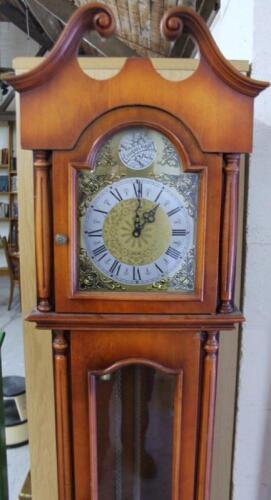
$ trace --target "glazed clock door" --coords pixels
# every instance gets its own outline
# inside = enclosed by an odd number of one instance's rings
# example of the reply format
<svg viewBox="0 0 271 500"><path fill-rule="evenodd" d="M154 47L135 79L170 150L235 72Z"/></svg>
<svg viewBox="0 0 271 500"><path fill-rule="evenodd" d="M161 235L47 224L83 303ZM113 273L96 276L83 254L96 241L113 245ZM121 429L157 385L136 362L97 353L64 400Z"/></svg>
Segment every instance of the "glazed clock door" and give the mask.
<svg viewBox="0 0 271 500"><path fill-rule="evenodd" d="M212 200L212 190L221 190L221 172L220 157L203 155L182 125L164 113L157 112L160 123L149 124L146 118L150 112L140 112L142 124L132 119L136 111L132 109L125 117L127 124L122 124L123 116L115 111L111 118L115 124L114 130L108 117L89 127L73 151L54 154L54 161L55 239L56 307L58 311L91 312L190 312L198 304L200 310L215 308L218 243L216 233L211 235L211 226L206 227L207 213L214 224L219 224L220 208L218 204L219 196ZM189 154L185 146L191 147Z"/></svg>
<svg viewBox="0 0 271 500"><path fill-rule="evenodd" d="M72 332L71 337L71 373L72 377L74 470L75 476L76 500L193 500L196 477L195 468L197 452L197 436L200 352L200 335L196 333L152 330L144 330L140 331ZM95 347L99 345L99 354Z"/></svg>

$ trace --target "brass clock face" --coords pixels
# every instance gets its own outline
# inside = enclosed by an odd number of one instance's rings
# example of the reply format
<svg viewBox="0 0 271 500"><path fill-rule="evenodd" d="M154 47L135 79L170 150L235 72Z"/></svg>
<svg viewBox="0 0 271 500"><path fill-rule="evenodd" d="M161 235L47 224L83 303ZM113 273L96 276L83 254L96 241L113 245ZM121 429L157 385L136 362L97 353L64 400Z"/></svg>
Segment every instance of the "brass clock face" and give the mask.
<svg viewBox="0 0 271 500"><path fill-rule="evenodd" d="M183 173L180 159L175 148L165 136L154 130L144 127L131 127L116 134L104 144L96 157L94 170L83 169L77 174L78 210L78 273L80 290L130 290L182 291L186 293L194 291L195 285L195 256L198 186L198 174Z"/></svg>
<svg viewBox="0 0 271 500"><path fill-rule="evenodd" d="M175 273L180 266L191 245L191 236L192 226L190 218L180 195L173 189L153 179L132 177L115 182L101 190L93 199L87 210L84 226L85 245L89 257L98 270L117 282L130 285L150 284Z"/></svg>

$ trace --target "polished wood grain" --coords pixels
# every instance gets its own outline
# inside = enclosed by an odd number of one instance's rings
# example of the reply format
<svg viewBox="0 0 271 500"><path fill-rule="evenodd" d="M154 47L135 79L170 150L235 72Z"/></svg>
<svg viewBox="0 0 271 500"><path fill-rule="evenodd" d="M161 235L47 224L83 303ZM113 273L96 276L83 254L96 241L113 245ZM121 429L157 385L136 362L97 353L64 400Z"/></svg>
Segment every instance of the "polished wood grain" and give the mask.
<svg viewBox="0 0 271 500"><path fill-rule="evenodd" d="M72 459L71 450L72 443L71 436L70 416L69 397L68 350L68 344L64 331L60 331L54 334L53 342L54 362L55 384L56 414L57 444L58 483L59 489L59 500L73 500L73 495Z"/></svg>
<svg viewBox="0 0 271 500"><path fill-rule="evenodd" d="M144 366L163 373L176 376L176 383L174 399L174 418L172 459L172 500L181 500L180 491L181 464L182 424L182 420L183 374L182 370L169 368L149 359L133 358L129 358L124 360L118 361L105 369L89 371L88 374L89 426L90 448L90 496L91 500L98 500L98 477L97 462L98 458L97 453L97 416L96 393L96 377L99 377L111 374L122 368L132 366Z"/></svg>
<svg viewBox="0 0 271 500"><path fill-rule="evenodd" d="M203 379L201 393L200 437L199 440L198 463L197 480L197 487L196 500L210 500L212 455L214 426L214 415L216 391L217 368L218 348L219 350L218 338L218 334L214 332L207 332L206 339L203 346L204 357L203 364L203 371L202 375Z"/></svg>
<svg viewBox="0 0 271 500"><path fill-rule="evenodd" d="M171 41L176 40L185 28L196 42L200 50L201 54L209 65L217 75L219 79L223 80L226 84L239 92L249 96L255 97L263 90L270 85L269 83L251 79L245 75L241 75L225 58L216 44L207 26L202 17L189 8L181 7L173 7L167 10L161 21L161 30L166 38Z"/></svg>
<svg viewBox="0 0 271 500"><path fill-rule="evenodd" d="M47 151L35 151L34 156L35 199L35 231L36 253L37 284L38 304L38 309L42 312L49 312L52 308L52 263L53 259L52 252L52 224L51 201L50 170L51 166L50 155Z"/></svg>
<svg viewBox="0 0 271 500"><path fill-rule="evenodd" d="M222 230L221 255L221 274L220 305L219 310L223 313L231 313L234 308L234 295L235 275L236 263L237 241L238 213L239 176L239 171L240 155L234 154L225 154L224 181L224 189Z"/></svg>
<svg viewBox="0 0 271 500"><path fill-rule="evenodd" d="M175 437L181 438L181 442L174 443L177 447L171 451L174 455L175 479L178 473L178 462L180 478L178 495L174 499L184 498L189 500L194 498L195 488L195 470L197 435L198 407L198 388L200 373L201 347L201 337L197 330L180 332L176 329L168 331L166 335L163 329L146 328L141 336L136 330L119 331L117 325L114 330L86 331L77 330L70 334L71 342L71 380L73 399L73 435L75 486L75 499L92 499L89 494L91 479L90 474L92 469L90 465L91 453L89 446L90 436L89 426L88 373L102 370L106 373L121 365L128 365L135 360L142 365L161 367L165 370L175 372L178 379L178 373L183 372L182 399L179 392L175 399L176 420L174 425L175 431ZM181 389L180 380L176 387L176 392ZM177 453L181 453L178 461L177 457ZM182 402L182 408L178 407Z"/></svg>
<svg viewBox="0 0 271 500"><path fill-rule="evenodd" d="M180 121L161 110L141 106L139 107L126 107L109 112L84 131L76 147L71 151L53 152L53 185L59 187L53 191L54 219L54 232L66 235L68 244L62 246L54 245L54 255L56 312L140 313L144 314L159 313L200 313L215 312L217 307L218 266L219 260L219 236L223 164L221 155L204 154L200 149L195 137ZM94 168L96 152L109 135L123 128L139 124L152 127L164 134L172 141L181 157L184 171L199 174L198 216L196 245L197 263L196 268L195 291L188 294L144 292L98 292L77 292L77 211L75 189L75 180L78 170L85 168Z"/></svg>
<svg viewBox="0 0 271 500"><path fill-rule="evenodd" d="M204 315L200 314L194 315L188 314L184 315L170 315L148 314L144 315L122 314L80 314L58 313L52 313L44 314L37 311L33 311L27 316L27 320L36 323L39 329L47 329L62 330L67 324L70 330L83 330L98 329L102 330L116 328L120 331L124 329L138 330L138 334L146 326L155 329L162 325L165 331L177 328L181 330L186 330L190 327L192 329L196 328L202 331L209 330L232 330L234 326L243 323L244 317L238 310L230 314L208 314Z"/></svg>
<svg viewBox="0 0 271 500"><path fill-rule="evenodd" d="M23 330L27 401L27 409L29 440L29 447L31 467L31 481L32 497L41 500L57 500L58 495L55 428L54 386L52 347L52 336L50 331L43 330L42 336L32 323L23 320ZM22 316L23 319L37 300L35 254L34 191L33 156L30 151L22 151L18 136L17 147L18 191L19 214L19 240L21 271L20 275L21 281ZM19 125L20 113L17 94L17 120Z"/></svg>
<svg viewBox="0 0 271 500"><path fill-rule="evenodd" d="M230 64L226 62L216 47L211 36L200 17L191 9L183 8L177 12L170 11L166 19L166 25L176 26L176 19L182 18L198 41L201 54L199 66L193 75L186 80L170 83L158 74L149 59L128 59L120 72L114 78L98 81L85 75L79 67L75 52L79 37L89 24L96 22L95 26L108 34L112 28L112 16L103 5L89 4L76 13L70 24L66 27L56 47L41 65L24 75L7 77L6 81L21 93L22 123L22 144L26 149L41 150L70 149L75 145L81 133L91 122L110 110L126 105L144 105L160 108L182 120L194 134L203 150L207 152L250 152L252 147L253 98L268 86L268 83L254 81L239 74ZM144 78L144 85L137 84ZM89 96L100 96L91 100ZM48 110L50 110L50 120L48 120ZM69 38L72 42L69 49ZM223 127L219 126L223 119ZM208 116L208 126L205 125Z"/></svg>
<svg viewBox="0 0 271 500"><path fill-rule="evenodd" d="M173 440L173 450L172 473L172 500L181 500L181 488L180 486L183 479L182 476L181 457L182 435L183 430L182 427L183 401L183 372L180 370L176 378L176 384L174 400L174 417Z"/></svg>
<svg viewBox="0 0 271 500"><path fill-rule="evenodd" d="M35 151L36 189L36 220L38 288L38 305L41 311L30 316L42 328L55 325L54 343L59 495L60 499L95 499L98 491L94 468L98 459L91 452L96 430L93 423L94 403L88 403L88 374L134 359L158 364L183 373L183 384L177 384L183 395L176 396L174 432L177 446L173 452L173 489L175 498L209 500L218 344L217 332L222 328L229 329L244 319L239 312L228 314L234 308L232 294L236 253L237 197L236 171L231 167L240 152L251 150L253 107L254 97L268 85L250 80L240 75L223 59L206 28L194 13L186 9L172 9L164 19L164 31L169 38L175 38L183 28L188 28L198 43L201 57L198 69L186 80L171 83L158 74L149 60L128 60L118 74L107 80L96 80L87 76L78 65L75 51L87 25L110 34L113 26L112 15L100 4L85 6L66 29L59 43L42 65L30 74L9 80L21 93L23 145ZM176 147L183 161L185 171L198 172L200 177L197 246L196 290L194 294L136 294L78 293L76 285L76 204L72 187L77 169L93 166L97 149L109 135L125 126L143 124L164 132ZM53 242L51 218L50 157L51 149L53 153L53 191L54 233L66 235L65 245L54 245L54 256L50 246ZM50 312L53 303L51 285L54 281L56 296L55 312ZM227 314L215 314L219 304ZM223 154L227 162L223 173ZM54 259L54 277L50 273ZM144 85L137 85L144 76ZM203 331L207 340L201 342Z"/></svg>
<svg viewBox="0 0 271 500"><path fill-rule="evenodd" d="M89 438L90 460L90 498L94 500L98 500L98 465L97 442L97 416L96 393L96 381L95 376L90 371L88 374L88 390L89 412Z"/></svg>
<svg viewBox="0 0 271 500"><path fill-rule="evenodd" d="M39 352L33 345L33 343L38 343L43 345L44 348L45 341L44 343L42 339L46 340L46 346L48 343L48 350L46 347L44 355L47 355L47 349L49 353L50 347L46 337L47 333L47 332L43 331L41 335L38 335L33 332L32 335L32 348L30 344L28 351L32 349L35 353L36 352L38 357L40 357L41 353L41 349ZM116 332L117 328L117 324L118 318L114 317L118 315L114 315L114 316L111 320L108 318L103 318L101 323L99 329L103 329L107 326L105 325L110 326L110 321L112 321ZM168 74L175 73L175 72L170 64L172 64L172 61L166 61L162 63L162 68L164 72L166 71ZM198 315L201 316L200 320L195 327L197 326L200 330L206 331L208 324L210 328L210 323L206 323L204 322L207 318L205 317L203 322L203 319L202 315ZM224 318L222 322L215 329L215 325L213 325L214 331L218 328L225 326L231 328L229 320L225 320L226 315L218 315L218 317ZM93 314L90 321L89 318L84 324L84 328L88 329L87 328L94 324L98 327L98 322L96 317L96 320ZM82 315L78 314L80 315L73 315L77 317L73 319L74 323L72 323L72 328L73 326L76 330L76 323L77 325L77 329L80 329L80 321L82 321ZM151 325L155 327L159 326L160 319L158 315L157 320L157 322L150 323L152 322L154 318L151 319L149 325ZM45 470L43 467L43 471L44 470L48 471L50 475L51 470L51 468L53 473L53 464L52 466L50 465L46 467L46 462L45 464ZM61 322L64 323L64 315L60 315L61 317L58 323L57 322L58 326L59 326ZM177 326L177 324L178 320L182 322L182 316L178 316L180 317L174 319L173 322L175 321ZM41 374L42 377L42 372L40 373L37 372L36 375L35 380L39 380ZM127 321L127 326L130 330L132 319ZM103 69L98 69L97 74L107 73L103 70ZM46 321L48 321L48 327L53 325L54 324L49 322L52 320L47 318ZM84 64L86 68L87 67L89 63L83 61L83 66ZM71 320L71 315L67 315L67 321ZM110 68L114 66L114 61L112 64L110 60ZM117 64L116 62L116 68L123 63L121 62ZM37 481L37 477L38 477L37 473L35 473L35 481ZM52 491L52 486L52 482L50 479L50 487ZM165 320L163 327L166 327L167 324ZM52 401L49 405L50 410L52 407ZM28 298L29 307L31 307L31 303ZM138 317L137 317L133 319L137 322L138 322ZM176 63L176 67L178 66L179 62L174 62L175 65ZM45 322L43 318L42 324L45 325ZM189 67L190 69L191 60L189 63ZM91 65L92 67L94 63L92 61ZM28 174L29 178L31 177L28 171ZM132 329L136 329L134 325ZM102 326L103 321L104 322L104 326ZM56 325L55 319L52 321L54 321ZM169 321L168 325L169 327L170 323ZM192 324L194 323L190 323L190 327ZM98 60L98 63L97 63L100 68ZM37 433L38 431L38 426L37 428ZM43 463L44 461L44 456L43 458ZM33 405L34 401L31 404ZM53 475L51 474L50 478ZM32 303L33 305L33 301L32 299ZM233 315L229 315L230 317ZM125 324L125 320L123 324ZM45 411L46 413L46 409L45 407ZM50 433L50 437L51 439L51 435ZM50 399L49 397L48 402ZM182 62L179 63L182 64ZM26 177L27 179L27 174ZM201 325L200 323L201 320ZM66 325L67 327L67 322ZM161 322L160 325L161 327ZM44 365L44 360L43 363ZM46 383L47 385L47 380ZM32 392L33 394L33 389ZM38 441L37 439L36 442Z"/></svg>

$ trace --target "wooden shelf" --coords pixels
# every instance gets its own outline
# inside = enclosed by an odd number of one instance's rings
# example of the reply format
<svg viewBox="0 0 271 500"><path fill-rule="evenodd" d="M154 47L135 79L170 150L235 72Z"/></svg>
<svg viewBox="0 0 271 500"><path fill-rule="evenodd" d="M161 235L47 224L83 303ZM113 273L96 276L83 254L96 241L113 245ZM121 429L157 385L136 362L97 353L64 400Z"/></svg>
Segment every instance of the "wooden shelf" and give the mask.
<svg viewBox="0 0 271 500"><path fill-rule="evenodd" d="M9 222L7 221L18 221L18 217L0 217L0 221L2 222L5 221Z"/></svg>
<svg viewBox="0 0 271 500"><path fill-rule="evenodd" d="M12 248L16 250L18 246L17 242L18 234L17 230L18 226L17 222L19 217L12 217L11 214L18 212L15 208L15 203L17 206L17 191L11 191L12 187L16 187L17 171L16 164L16 160L13 161L12 155L14 150L13 146L13 141L14 123L7 118L5 120L8 131L8 142L6 142L5 146L8 150L8 163L0 163L0 176L8 176L8 184L1 184L1 187L7 186L9 191L0 191L0 202L9 204L9 210L8 212L4 210L0 213L8 213L11 215L7 217L0 217L0 233L2 233L1 226L4 228L4 233L8 232L8 236L9 240L16 240L16 244Z"/></svg>
<svg viewBox="0 0 271 500"><path fill-rule="evenodd" d="M19 194L18 193L18 191L0 191L0 194L5 195Z"/></svg>

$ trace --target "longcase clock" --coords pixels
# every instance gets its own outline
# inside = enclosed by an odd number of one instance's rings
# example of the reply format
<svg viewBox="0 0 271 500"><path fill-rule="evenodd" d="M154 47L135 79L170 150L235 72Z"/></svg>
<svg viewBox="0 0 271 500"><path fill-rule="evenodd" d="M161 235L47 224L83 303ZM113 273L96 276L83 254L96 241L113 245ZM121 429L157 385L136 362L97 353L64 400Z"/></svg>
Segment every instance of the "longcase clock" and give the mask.
<svg viewBox="0 0 271 500"><path fill-rule="evenodd" d="M23 148L34 150L37 290L37 308L28 316L40 329L51 328L53 332L59 500L208 500L210 496L210 479L219 330L231 330L244 319L234 305L233 291L235 274L239 160L240 154L251 151L253 100L268 84L241 76L221 55L203 21L194 11L179 7L169 10L162 19L161 28L168 40L175 40L184 28L198 43L200 60L197 70L185 81L171 82L158 75L150 59L127 59L121 71L110 79L98 81L82 73L75 55L82 35L87 28L96 30L105 38L114 31L114 20L109 8L99 4L88 4L74 14L53 50L41 65L28 73L7 79L21 94L21 132Z"/></svg>

